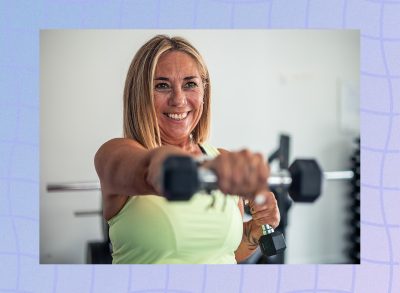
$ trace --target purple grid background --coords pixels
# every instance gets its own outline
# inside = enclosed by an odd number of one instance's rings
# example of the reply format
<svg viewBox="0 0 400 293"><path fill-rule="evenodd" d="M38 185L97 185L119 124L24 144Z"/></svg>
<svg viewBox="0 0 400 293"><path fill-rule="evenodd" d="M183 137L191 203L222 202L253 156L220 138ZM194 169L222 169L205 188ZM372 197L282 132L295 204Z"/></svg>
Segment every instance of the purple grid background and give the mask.
<svg viewBox="0 0 400 293"><path fill-rule="evenodd" d="M400 132L400 0L246 0L102 1L67 0L47 1L0 1L0 238L0 292L168 292L172 293L205 292L400 292L400 203ZM362 265L221 266L201 265L119 266L39 265L39 50L39 30L46 28L258 28L286 28L359 29L361 34L361 91L362 207Z"/></svg>

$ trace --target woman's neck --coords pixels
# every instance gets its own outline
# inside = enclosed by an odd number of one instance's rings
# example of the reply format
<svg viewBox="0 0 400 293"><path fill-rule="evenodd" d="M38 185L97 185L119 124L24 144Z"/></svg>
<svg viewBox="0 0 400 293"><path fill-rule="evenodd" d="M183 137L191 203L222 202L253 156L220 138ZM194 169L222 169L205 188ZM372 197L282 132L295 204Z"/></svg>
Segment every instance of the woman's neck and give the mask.
<svg viewBox="0 0 400 293"><path fill-rule="evenodd" d="M197 144L190 138L188 138L188 139L180 143L172 143L164 141L162 141L162 144L165 145L171 145L182 149L194 155L202 155L202 152L198 144Z"/></svg>

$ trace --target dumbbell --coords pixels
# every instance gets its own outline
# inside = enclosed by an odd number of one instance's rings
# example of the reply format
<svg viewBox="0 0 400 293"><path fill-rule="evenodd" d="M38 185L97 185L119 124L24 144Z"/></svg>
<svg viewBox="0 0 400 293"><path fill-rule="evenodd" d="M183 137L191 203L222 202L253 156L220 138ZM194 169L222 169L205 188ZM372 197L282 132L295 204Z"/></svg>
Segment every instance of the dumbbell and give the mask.
<svg viewBox="0 0 400 293"><path fill-rule="evenodd" d="M296 159L290 166L288 170L283 170L278 173L272 174L268 177L267 183L270 189L281 188L287 189L292 199L296 202L313 202L321 195L322 183L323 179L328 180L338 180L353 179L354 173L350 171L323 172L315 159ZM194 158L183 156L170 156L164 161L161 179L161 184L163 192L167 199L172 200L189 200L194 194L200 190L204 190L208 192L212 190L218 189L218 179L214 172L208 169L201 167Z"/></svg>

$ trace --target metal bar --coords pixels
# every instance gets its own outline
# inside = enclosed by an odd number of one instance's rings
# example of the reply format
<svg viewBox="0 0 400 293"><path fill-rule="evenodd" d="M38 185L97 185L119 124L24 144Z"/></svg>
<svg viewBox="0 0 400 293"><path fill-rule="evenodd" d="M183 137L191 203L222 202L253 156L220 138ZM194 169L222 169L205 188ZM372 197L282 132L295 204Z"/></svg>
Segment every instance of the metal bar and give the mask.
<svg viewBox="0 0 400 293"><path fill-rule="evenodd" d="M354 172L352 171L331 171L327 172L324 172L324 179L329 180L350 180L354 178Z"/></svg>
<svg viewBox="0 0 400 293"><path fill-rule="evenodd" d="M76 211L78 212L74 212L74 215L78 217L85 216L95 216L102 215L102 211Z"/></svg>
<svg viewBox="0 0 400 293"><path fill-rule="evenodd" d="M55 183L47 184L47 191L50 192L55 192L74 191L97 191L101 190L100 183L98 182L72 182L70 183Z"/></svg>
<svg viewBox="0 0 400 293"><path fill-rule="evenodd" d="M292 184L292 179L289 172L286 170L281 170L277 173L271 174L271 176L267 178L268 186L271 188L282 186L290 186L291 182Z"/></svg>
<svg viewBox="0 0 400 293"><path fill-rule="evenodd" d="M218 187L218 179L214 172L210 170L203 168L199 168L199 174L198 172L200 182L206 190L207 189L217 189ZM289 186L292 182L292 178L290 177L290 173L286 170L281 170L280 172L272 174L271 175L268 179L268 183L269 187Z"/></svg>

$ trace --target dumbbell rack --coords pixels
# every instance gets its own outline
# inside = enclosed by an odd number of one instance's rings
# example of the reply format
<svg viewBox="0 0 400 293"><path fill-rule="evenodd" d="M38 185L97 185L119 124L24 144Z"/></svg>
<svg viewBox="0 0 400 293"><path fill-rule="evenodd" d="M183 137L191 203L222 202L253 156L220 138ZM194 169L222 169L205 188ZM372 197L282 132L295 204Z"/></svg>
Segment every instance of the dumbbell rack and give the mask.
<svg viewBox="0 0 400 293"><path fill-rule="evenodd" d="M349 229L350 231L348 235L349 245L348 254L349 262L355 264L360 264L360 138L357 138L356 141L357 146L351 158L352 171L354 172L354 177L351 182L352 188L350 195L349 202L349 211L350 217L349 222Z"/></svg>

